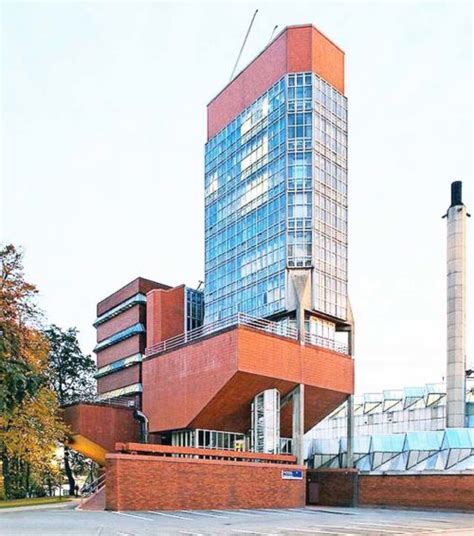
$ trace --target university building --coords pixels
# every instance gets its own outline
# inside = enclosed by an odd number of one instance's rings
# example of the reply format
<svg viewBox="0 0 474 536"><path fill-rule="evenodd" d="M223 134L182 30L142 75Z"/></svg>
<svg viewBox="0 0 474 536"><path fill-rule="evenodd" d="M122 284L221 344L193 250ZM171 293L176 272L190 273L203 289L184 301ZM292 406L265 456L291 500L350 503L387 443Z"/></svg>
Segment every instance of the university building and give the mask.
<svg viewBox="0 0 474 536"><path fill-rule="evenodd" d="M248 466L276 491L271 505L301 506L305 501L304 434L353 394L354 364L351 354L352 319L347 289L347 99L344 94L344 52L312 25L287 27L209 103L207 113L208 137L205 148L205 289L171 286L139 277L100 302L96 308L98 401L67 406L64 413L72 431L69 444L107 467L107 508L146 508L150 499L156 507L178 507L180 498L158 497L143 499L120 496L118 481L126 479L131 490L131 475L151 474L160 465L160 475L178 470L170 460L185 462L190 453L201 463L198 482L213 486L208 464L232 465L235 485L243 490L234 497L235 506L265 506L265 500L245 491L243 483ZM193 498L195 507L209 503L201 496Z"/></svg>

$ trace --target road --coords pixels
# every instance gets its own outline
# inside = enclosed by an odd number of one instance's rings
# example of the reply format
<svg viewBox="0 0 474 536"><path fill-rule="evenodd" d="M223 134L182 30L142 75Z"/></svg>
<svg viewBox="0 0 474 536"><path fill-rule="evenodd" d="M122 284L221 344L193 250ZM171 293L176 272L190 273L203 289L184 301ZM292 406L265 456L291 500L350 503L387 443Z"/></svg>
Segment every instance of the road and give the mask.
<svg viewBox="0 0 474 536"><path fill-rule="evenodd" d="M59 508L40 508L18 511L4 511L0 513L0 536L7 536L151 536L179 535L195 536L220 535L244 536L248 535L267 536L307 536L311 534L319 536L358 536L362 535L379 536L434 534L441 536L474 536L474 515L466 513L365 508L345 508L313 507L277 510L229 510L130 512L100 512L76 511L73 504Z"/></svg>

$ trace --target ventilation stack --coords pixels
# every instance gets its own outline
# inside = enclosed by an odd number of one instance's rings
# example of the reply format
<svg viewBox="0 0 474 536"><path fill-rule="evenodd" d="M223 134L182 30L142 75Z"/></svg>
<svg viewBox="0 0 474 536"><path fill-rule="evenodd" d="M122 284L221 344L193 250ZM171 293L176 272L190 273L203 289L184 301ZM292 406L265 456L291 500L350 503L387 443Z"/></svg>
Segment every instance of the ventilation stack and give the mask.
<svg viewBox="0 0 474 536"><path fill-rule="evenodd" d="M462 181L456 181L451 184L451 204L445 216L447 220L447 377L447 390L446 427L453 428L461 428L465 426L466 386L465 387L466 355L465 333L466 329L466 219L468 215L465 206L462 201Z"/></svg>

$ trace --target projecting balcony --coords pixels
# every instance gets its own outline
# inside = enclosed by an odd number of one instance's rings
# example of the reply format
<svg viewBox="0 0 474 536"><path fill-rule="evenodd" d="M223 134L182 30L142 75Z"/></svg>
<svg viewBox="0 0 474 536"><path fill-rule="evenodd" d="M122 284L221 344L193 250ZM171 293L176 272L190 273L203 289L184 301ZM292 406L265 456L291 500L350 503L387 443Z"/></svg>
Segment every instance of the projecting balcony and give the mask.
<svg viewBox="0 0 474 536"><path fill-rule="evenodd" d="M254 397L265 389L276 388L283 397L298 385L305 385L305 430L309 429L337 407L353 392L353 375L354 363L345 348L328 339L307 337L304 345L299 342L296 329L283 323L254 318L244 314L238 314L148 347L142 366L143 396L143 410L148 417L151 433L187 429L207 429L241 433L246 433L250 427L250 407ZM286 437L291 437L291 404L287 404L281 412L281 434Z"/></svg>
<svg viewBox="0 0 474 536"><path fill-rule="evenodd" d="M293 340L298 340L298 331L293 327L283 323L253 317L243 313L237 313L222 320L207 324L198 328L160 342L146 349L146 356L157 355L172 350L189 343L231 328L242 326L266 333ZM334 340L309 333L306 333L304 338L305 344L326 348L342 354L348 354L348 345Z"/></svg>

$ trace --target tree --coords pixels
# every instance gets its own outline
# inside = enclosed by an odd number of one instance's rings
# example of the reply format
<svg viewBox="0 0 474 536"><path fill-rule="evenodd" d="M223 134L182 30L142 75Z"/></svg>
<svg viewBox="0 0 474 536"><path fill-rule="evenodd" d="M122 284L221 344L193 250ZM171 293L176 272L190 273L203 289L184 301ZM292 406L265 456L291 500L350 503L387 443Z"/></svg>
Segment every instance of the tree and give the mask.
<svg viewBox="0 0 474 536"><path fill-rule="evenodd" d="M96 393L96 385L93 374L97 368L90 355L82 354L77 337L78 332L76 328L71 328L64 330L55 325L51 325L44 333L49 342L49 353L48 357L50 370L49 384L57 395L60 405L66 405L81 400L92 400ZM79 458L72 453L66 445L64 451L64 465L69 487L69 495L75 495L75 480L72 461L75 460L76 466L80 467Z"/></svg>
<svg viewBox="0 0 474 536"><path fill-rule="evenodd" d="M35 329L41 317L41 313L36 306L35 300L37 293L35 286L27 283L24 279L21 251L17 251L13 245L8 245L0 250L1 268L0 293L0 414L10 411L28 395L33 396L46 378L45 374L45 368L47 364L46 339Z"/></svg>
<svg viewBox="0 0 474 536"><path fill-rule="evenodd" d="M35 286L25 281L23 265L23 254L12 245L8 245L0 249L1 274L0 285L0 450L5 493L7 498L26 496L31 486L31 475L41 472L51 462L57 442L64 438L65 428L58 416L58 404L54 393L48 386L48 341L41 331L42 314L36 303L37 290Z"/></svg>

